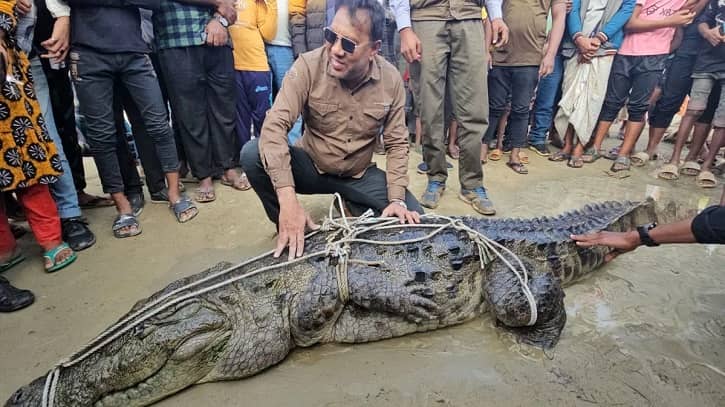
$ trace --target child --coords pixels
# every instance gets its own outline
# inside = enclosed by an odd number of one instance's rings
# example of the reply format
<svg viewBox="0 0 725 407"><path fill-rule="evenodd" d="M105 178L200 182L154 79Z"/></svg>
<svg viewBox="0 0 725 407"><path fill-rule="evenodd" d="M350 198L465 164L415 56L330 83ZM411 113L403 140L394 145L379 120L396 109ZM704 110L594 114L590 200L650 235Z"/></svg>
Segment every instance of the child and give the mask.
<svg viewBox="0 0 725 407"><path fill-rule="evenodd" d="M630 170L630 154L644 126L644 119L649 106L650 97L663 71L677 27L691 23L695 15L686 5L686 0L637 0L632 16L626 26L627 33L612 65L606 95L599 118L593 143L594 151L599 151L612 123L627 99L628 119L625 130L624 140L620 149L609 156L615 160L611 168L612 172Z"/></svg>

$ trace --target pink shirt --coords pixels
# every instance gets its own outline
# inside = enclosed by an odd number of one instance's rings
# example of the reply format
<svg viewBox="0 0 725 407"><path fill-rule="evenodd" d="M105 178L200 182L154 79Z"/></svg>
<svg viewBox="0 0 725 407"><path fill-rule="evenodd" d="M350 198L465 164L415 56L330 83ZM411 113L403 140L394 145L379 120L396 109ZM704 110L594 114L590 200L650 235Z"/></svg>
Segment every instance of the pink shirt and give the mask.
<svg viewBox="0 0 725 407"><path fill-rule="evenodd" d="M675 27L667 27L649 31L626 34L618 53L623 55L640 56L669 54L670 50L670 45L675 33ZM686 2L686 0L637 0L636 4L642 7L638 18L648 20L661 20L677 12Z"/></svg>

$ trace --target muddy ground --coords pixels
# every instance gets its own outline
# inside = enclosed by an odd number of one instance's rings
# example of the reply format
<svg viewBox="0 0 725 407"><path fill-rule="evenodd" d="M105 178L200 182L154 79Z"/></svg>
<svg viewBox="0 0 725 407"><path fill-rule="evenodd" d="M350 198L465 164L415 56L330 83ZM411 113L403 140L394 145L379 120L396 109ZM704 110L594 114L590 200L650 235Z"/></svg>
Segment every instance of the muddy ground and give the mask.
<svg viewBox="0 0 725 407"><path fill-rule="evenodd" d="M566 300L569 321L558 346L550 354L518 345L495 329L488 317L449 329L370 344L350 346L329 345L294 351L283 363L249 380L196 386L159 404L165 406L478 406L482 405L627 406L725 406L725 248L692 245L641 249L620 257L590 278L568 289ZM60 359L72 353L127 311L135 301L152 293L174 279L195 273L220 261L237 262L272 248L273 230L253 192L238 192L219 185L217 202L200 205L201 214L191 224L179 225L165 206L148 204L140 218L144 231L139 237L120 241L113 238L110 229L115 210L107 208L86 211L99 243L80 254L76 264L51 276L41 271L40 250L29 235L19 242L30 259L5 274L16 285L34 290L38 301L29 309L0 316L0 399L5 400L15 389L40 375ZM612 179L602 172L612 163L604 160L577 171L533 156L529 176L516 175L501 162L485 165L485 183L502 217L553 215L594 201L644 198L647 191L659 186L662 200L676 199L682 208L693 210L718 200L722 189L700 190L689 177L675 182L660 181L654 176L655 161L624 179ZM458 199L457 170L453 170L438 214L472 214L472 210ZM324 216L331 200L329 196L304 198L304 204L316 217ZM417 196L424 190L425 178L413 172L420 156L414 153L410 162L412 190ZM97 178L90 177L91 192L101 192Z"/></svg>

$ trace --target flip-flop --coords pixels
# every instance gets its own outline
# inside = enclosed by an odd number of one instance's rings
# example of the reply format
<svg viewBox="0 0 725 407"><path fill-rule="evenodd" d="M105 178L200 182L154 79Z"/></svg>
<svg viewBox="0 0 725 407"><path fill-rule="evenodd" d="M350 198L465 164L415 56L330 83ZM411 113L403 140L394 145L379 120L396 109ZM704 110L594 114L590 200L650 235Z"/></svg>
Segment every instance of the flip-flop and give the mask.
<svg viewBox="0 0 725 407"><path fill-rule="evenodd" d="M705 170L700 172L696 179L696 184L702 188L712 188L716 187L718 183L716 179L714 174L710 171Z"/></svg>
<svg viewBox="0 0 725 407"><path fill-rule="evenodd" d="M133 237L143 232L138 221L134 215L130 214L120 214L113 223L112 230L115 238L122 238ZM126 228L135 228L135 230L123 232L120 230Z"/></svg>
<svg viewBox="0 0 725 407"><path fill-rule="evenodd" d="M696 176L700 173L701 169L701 165L694 161L687 161L680 167L679 171L681 175L692 176Z"/></svg>
<svg viewBox="0 0 725 407"><path fill-rule="evenodd" d="M508 162L505 164L515 172L519 174L524 175L528 174L528 170L523 163L516 163Z"/></svg>
<svg viewBox="0 0 725 407"><path fill-rule="evenodd" d="M45 268L45 272L51 273L59 270L65 267L74 262L77 258L77 254L72 250L68 244L65 242L44 253L43 258L51 261L51 266ZM71 250L72 254L63 260L59 261L56 261L58 254L65 250Z"/></svg>
<svg viewBox="0 0 725 407"><path fill-rule="evenodd" d="M200 189L196 189L196 195L195 200L200 203L203 203L212 202L216 200L215 190L208 191L204 191Z"/></svg>
<svg viewBox="0 0 725 407"><path fill-rule="evenodd" d="M179 223L185 223L191 220L198 215L198 210L191 200L187 196L183 196L173 204L170 204L170 208L174 214L176 218ZM188 210L193 210L193 212L187 219L181 219Z"/></svg>
<svg viewBox="0 0 725 407"><path fill-rule="evenodd" d="M251 186L245 173L241 173L241 174L235 183L224 177L221 178L221 184L232 188L240 191L244 191L249 190Z"/></svg>
<svg viewBox="0 0 725 407"><path fill-rule="evenodd" d="M606 151L600 149L600 150L594 149L596 148L590 148L592 149L585 150L585 151L581 158L582 158L583 163L590 164L595 162L601 158Z"/></svg>
<svg viewBox="0 0 725 407"><path fill-rule="evenodd" d="M502 158L503 154L503 151L500 149L494 149L489 153L488 158L493 161L498 161Z"/></svg>
<svg viewBox="0 0 725 407"><path fill-rule="evenodd" d="M91 200L79 205L81 209L90 209L97 208L114 206L115 204L112 199L98 196L94 196Z"/></svg>
<svg viewBox="0 0 725 407"><path fill-rule="evenodd" d="M632 165L636 167L642 167L646 165L650 160L650 155L645 152L639 152L634 154L630 156L631 164Z"/></svg>
<svg viewBox="0 0 725 407"><path fill-rule="evenodd" d="M609 150L607 152L603 157L609 160L616 160L619 156L620 146L616 146Z"/></svg>
<svg viewBox="0 0 725 407"><path fill-rule="evenodd" d="M658 178L671 181L677 180L679 177L679 169L677 165L668 163L664 165L658 170L657 174Z"/></svg>
<svg viewBox="0 0 725 407"><path fill-rule="evenodd" d="M16 248L10 258L5 262L0 264L0 273L4 272L25 260L25 257L18 247Z"/></svg>
<svg viewBox="0 0 725 407"><path fill-rule="evenodd" d="M573 156L568 160L566 165L571 168L580 169L578 168L583 168L584 164L584 161L582 157L575 157Z"/></svg>
<svg viewBox="0 0 725 407"><path fill-rule="evenodd" d="M557 151L548 158L549 161L556 162L561 162L566 161L570 159L571 155L562 151Z"/></svg>

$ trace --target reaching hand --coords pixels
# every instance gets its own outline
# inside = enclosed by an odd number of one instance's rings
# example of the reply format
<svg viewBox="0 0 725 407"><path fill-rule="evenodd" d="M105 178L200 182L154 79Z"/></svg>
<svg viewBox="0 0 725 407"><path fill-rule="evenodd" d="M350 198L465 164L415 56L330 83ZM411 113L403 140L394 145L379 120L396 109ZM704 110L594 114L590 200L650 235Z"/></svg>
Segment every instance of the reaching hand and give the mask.
<svg viewBox="0 0 725 407"><path fill-rule="evenodd" d="M416 61L420 61L422 53L422 47L421 42L418 37L415 33L411 28L407 27L400 31L401 53L405 59L408 63L412 63Z"/></svg>
<svg viewBox="0 0 725 407"><path fill-rule="evenodd" d="M605 258L605 262L609 262L621 253L625 253L633 250L639 246L640 242L639 234L635 231L631 232L619 232L601 231L595 233L584 235L572 235L571 238L576 241L577 245L582 247L603 246L609 247L615 250L608 254Z"/></svg>
<svg viewBox="0 0 725 407"><path fill-rule="evenodd" d="M235 23L237 19L237 12L235 8L233 0L219 0L216 11L221 15L228 21L230 25Z"/></svg>
<svg viewBox="0 0 725 407"><path fill-rule="evenodd" d="M492 20L491 24L493 35L492 44L498 47L504 46L508 43L509 39L509 30L505 22L500 18Z"/></svg>
<svg viewBox="0 0 725 407"><path fill-rule="evenodd" d="M303 255L304 248L305 226L313 230L319 229L319 225L315 224L296 199L294 196L284 200L280 199L280 212L278 222L278 228L279 234L275 251L273 255L275 258L279 257L284 249L288 247L289 251L288 259L292 260Z"/></svg>
<svg viewBox="0 0 725 407"><path fill-rule="evenodd" d="M702 35L704 39L708 41L713 47L717 46L725 40L725 36L720 33L720 29L719 26L711 29L702 30Z"/></svg>
<svg viewBox="0 0 725 407"><path fill-rule="evenodd" d="M401 205L395 202L388 205L383 211L381 215L383 217L397 217L400 219L400 223L420 223L420 216L417 212L408 210Z"/></svg>

